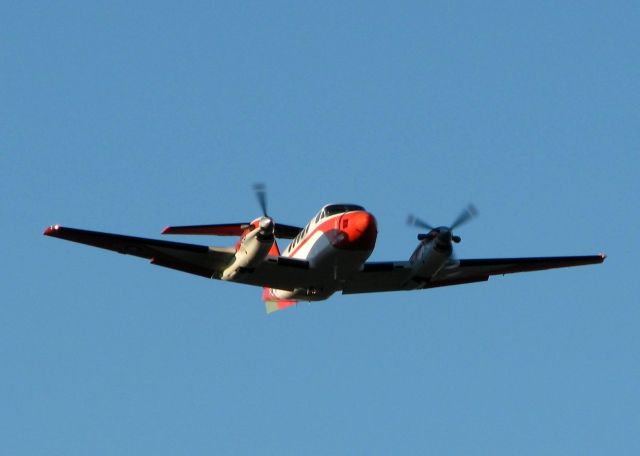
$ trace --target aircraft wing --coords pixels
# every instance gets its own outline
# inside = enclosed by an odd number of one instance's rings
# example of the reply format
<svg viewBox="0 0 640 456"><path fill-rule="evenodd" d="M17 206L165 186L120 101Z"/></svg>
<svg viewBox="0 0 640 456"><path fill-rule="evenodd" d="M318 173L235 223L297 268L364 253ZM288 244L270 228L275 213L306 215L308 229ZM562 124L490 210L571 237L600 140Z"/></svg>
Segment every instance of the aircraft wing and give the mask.
<svg viewBox="0 0 640 456"><path fill-rule="evenodd" d="M153 264L178 270L210 278L215 274L221 272L234 258L234 248L221 248L151 239L63 227L56 225L46 229L44 234L50 236L114 251L123 254L132 255L148 259Z"/></svg>
<svg viewBox="0 0 640 456"><path fill-rule="evenodd" d="M602 263L605 258L604 254L585 256L541 257L482 259L463 259L444 268L433 278L427 279L412 276L410 262L390 262L366 263L363 269L346 282L343 290L344 294L405 290L431 288L477 282L487 281L490 276L549 269Z"/></svg>
<svg viewBox="0 0 640 456"><path fill-rule="evenodd" d="M123 254L132 255L148 259L153 264L209 278L217 278L234 259L235 251L234 247L214 247L152 239L57 226L47 227L45 235L114 251ZM281 257L269 256L257 267L239 274L232 281L257 286L292 290L305 284L312 283L313 274L307 261Z"/></svg>

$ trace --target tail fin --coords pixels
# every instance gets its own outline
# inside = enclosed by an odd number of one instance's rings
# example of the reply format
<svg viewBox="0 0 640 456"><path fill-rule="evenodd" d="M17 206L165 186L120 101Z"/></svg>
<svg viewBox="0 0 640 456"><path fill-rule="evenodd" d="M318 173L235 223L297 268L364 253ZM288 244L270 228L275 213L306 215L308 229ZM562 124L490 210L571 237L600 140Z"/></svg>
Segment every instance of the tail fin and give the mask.
<svg viewBox="0 0 640 456"><path fill-rule="evenodd" d="M281 255L277 242L277 240L274 240L274 242L271 248L268 253L269 256L275 256L277 257Z"/></svg>
<svg viewBox="0 0 640 456"><path fill-rule="evenodd" d="M293 300L281 300L274 296L270 288L263 288L263 293L262 298L265 303L267 315L276 311L281 310L286 308L297 304L297 301ZM269 252L269 256L280 256L280 251L276 241Z"/></svg>

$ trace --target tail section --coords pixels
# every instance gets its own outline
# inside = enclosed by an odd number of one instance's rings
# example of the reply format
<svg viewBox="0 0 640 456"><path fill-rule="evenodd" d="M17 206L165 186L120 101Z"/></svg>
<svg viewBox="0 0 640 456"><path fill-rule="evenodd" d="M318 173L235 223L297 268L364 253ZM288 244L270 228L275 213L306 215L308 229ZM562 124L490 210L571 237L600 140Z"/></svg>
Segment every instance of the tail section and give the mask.
<svg viewBox="0 0 640 456"><path fill-rule="evenodd" d="M290 307L297 304L297 301L293 300L284 300L280 299L273 295L271 288L263 288L263 293L262 298L265 303L266 309L267 314ZM280 256L280 251L276 241L269 252L269 256Z"/></svg>
<svg viewBox="0 0 640 456"><path fill-rule="evenodd" d="M292 300L283 300L278 298L274 296L270 288L264 288L262 298L265 303L266 311L268 315L276 311L280 310L296 305L298 301Z"/></svg>

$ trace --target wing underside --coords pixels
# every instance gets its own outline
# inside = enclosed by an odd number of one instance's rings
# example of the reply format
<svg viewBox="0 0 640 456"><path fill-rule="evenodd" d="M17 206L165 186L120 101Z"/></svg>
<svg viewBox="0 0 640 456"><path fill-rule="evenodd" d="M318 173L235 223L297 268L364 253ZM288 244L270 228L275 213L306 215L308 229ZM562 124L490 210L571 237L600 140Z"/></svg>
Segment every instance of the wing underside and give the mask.
<svg viewBox="0 0 640 456"><path fill-rule="evenodd" d="M219 278L222 273L234 260L235 252L234 247L213 247L130 236L56 226L45 229L45 235L147 259L153 264L208 278ZM243 271L232 281L251 285L289 290L303 286L312 280L313 274L307 261L269 255L259 267Z"/></svg>
<svg viewBox="0 0 640 456"><path fill-rule="evenodd" d="M56 226L47 228L44 234L49 236L89 245L96 247L114 251L123 254L132 255L147 259L153 264L170 268L210 278L223 269L232 261L234 253L232 248L222 248L151 239L108 233Z"/></svg>
<svg viewBox="0 0 640 456"><path fill-rule="evenodd" d="M389 262L367 263L361 272L354 275L345 285L343 289L344 294L421 289L486 281L493 275L502 275L507 274L602 263L605 258L604 254L584 256L538 257L514 258L476 259L460 260L443 269L434 278L425 278L412 276L409 262Z"/></svg>

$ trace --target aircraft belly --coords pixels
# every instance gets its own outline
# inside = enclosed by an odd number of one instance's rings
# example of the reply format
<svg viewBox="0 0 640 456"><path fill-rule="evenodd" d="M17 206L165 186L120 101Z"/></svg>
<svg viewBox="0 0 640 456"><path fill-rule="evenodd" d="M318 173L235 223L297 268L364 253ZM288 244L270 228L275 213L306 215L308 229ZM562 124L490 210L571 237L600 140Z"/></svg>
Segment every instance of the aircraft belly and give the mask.
<svg viewBox="0 0 640 456"><path fill-rule="evenodd" d="M363 264L370 255L372 251L351 251L335 248L326 236L317 237L307 251L309 256L303 257L296 254L293 258L306 259L309 263L311 274L311 282L304 284L292 291L273 289L272 294L280 299L290 300L318 301L327 299L337 291L341 290L346 280L361 269Z"/></svg>

